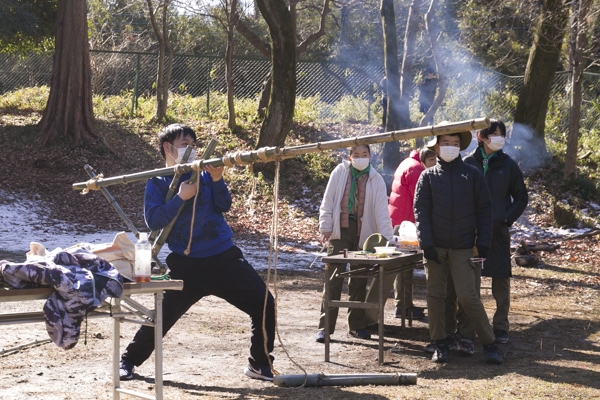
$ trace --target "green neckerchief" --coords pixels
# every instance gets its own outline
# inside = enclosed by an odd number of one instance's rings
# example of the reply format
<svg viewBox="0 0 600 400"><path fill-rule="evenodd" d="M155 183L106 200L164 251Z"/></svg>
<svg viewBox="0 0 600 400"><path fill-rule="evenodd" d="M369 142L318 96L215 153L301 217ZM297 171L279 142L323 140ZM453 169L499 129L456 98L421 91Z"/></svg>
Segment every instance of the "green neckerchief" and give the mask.
<svg viewBox="0 0 600 400"><path fill-rule="evenodd" d="M353 166L350 166L351 175L352 175L351 185L349 197L348 208L348 212L351 214L354 206L354 202L356 187L356 183L357 179L364 175L369 173L370 169L370 164L365 169L361 171L357 171Z"/></svg>
<svg viewBox="0 0 600 400"><path fill-rule="evenodd" d="M487 156L483 146L480 147L483 160L483 168L484 176L485 176L487 172L489 167L489 163L490 159L494 157L496 154L496 152L494 152L488 156Z"/></svg>

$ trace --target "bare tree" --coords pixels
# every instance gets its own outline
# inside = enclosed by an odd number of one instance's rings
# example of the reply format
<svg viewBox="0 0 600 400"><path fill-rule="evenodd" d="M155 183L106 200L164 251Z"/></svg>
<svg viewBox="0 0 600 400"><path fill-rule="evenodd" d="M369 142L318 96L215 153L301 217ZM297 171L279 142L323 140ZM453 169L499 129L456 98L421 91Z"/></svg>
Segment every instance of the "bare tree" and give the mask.
<svg viewBox="0 0 600 400"><path fill-rule="evenodd" d="M227 90L228 116L228 127L230 130L234 130L236 126L236 121L234 101L233 66L233 50L234 44L233 40L234 34L234 27L237 19L236 15L237 5L237 0L231 0L228 8L227 3L229 1L225 0L225 10L227 17L227 43L225 61L225 70Z"/></svg>
<svg viewBox="0 0 600 400"><path fill-rule="evenodd" d="M88 34L86 10L86 2L79 0L59 0L58 7L56 42L49 98L41 120L39 124L40 130L38 138L43 147L57 140L65 140L70 142L75 146L80 146L86 143L100 144L109 149L110 148L103 138L97 132L93 110Z"/></svg>
<svg viewBox="0 0 600 400"><path fill-rule="evenodd" d="M168 97L171 74L172 75L174 50L169 39L168 10L172 0L165 0L159 1L155 7L152 0L146 0L151 23L158 42L158 62L156 86L157 107L156 118L157 121L165 121L168 104ZM157 13L160 13L161 23L159 27L156 17ZM166 71L165 70L165 59L167 60ZM168 52L168 58L164 55Z"/></svg>
<svg viewBox="0 0 600 400"><path fill-rule="evenodd" d="M380 7L380 13L382 21L384 45L384 65L386 80L387 104L387 119L385 127L386 131L392 131L400 129L402 123L400 115L401 96L400 89L400 82L398 56L397 33L395 22L395 13L393 0L381 0ZM394 172L400 161L399 144L396 140L385 144L383 151L383 168L388 174ZM409 124L410 122L410 115L408 114Z"/></svg>
<svg viewBox="0 0 600 400"><path fill-rule="evenodd" d="M437 94L430 108L422 118L419 125L424 127L428 121L432 120L435 113L443 101L447 90L447 83L446 70L441 48L437 39L438 33L434 26L435 10L438 8L439 0L431 0L427 13L425 15L425 26L430 39L433 56L435 61L438 78L438 89Z"/></svg>
<svg viewBox="0 0 600 400"><path fill-rule="evenodd" d="M531 49L525 73L523 87L519 95L514 117L515 124L522 124L533 128L535 136L541 139L541 145L545 151L544 133L545 127L545 121L552 82L559 62L568 14L568 8L563 0L543 0L541 13L535 29L534 42Z"/></svg>
<svg viewBox="0 0 600 400"><path fill-rule="evenodd" d="M296 45L296 57L304 52L321 37L325 35L325 21L329 11L329 6L330 0L324 0L323 7L320 14L320 18L319 29L309 35L305 38L300 37L297 33L296 20L298 0L290 0L287 6L290 17L291 28ZM271 45L263 40L248 28L238 15L235 26L239 33L243 36L264 56L271 58ZM271 88L273 71L271 70L265 78L259 101L257 112L260 118L264 118L268 106L273 97ZM255 1L260 10L260 0ZM263 18L267 19L263 12ZM273 38L273 32L271 32L271 38Z"/></svg>
<svg viewBox="0 0 600 400"><path fill-rule="evenodd" d="M589 32L588 25L588 15L592 1L590 0L572 0L571 7L570 42L570 61L572 70L571 79L571 95L569 121L569 131L565 161L565 165L563 177L567 180L572 180L576 174L576 164L580 123L582 95L583 73L585 60L584 57L584 52L587 46Z"/></svg>
<svg viewBox="0 0 600 400"><path fill-rule="evenodd" d="M272 47L271 54L272 76L271 95L266 117L261 127L257 148L269 146L283 146L286 138L291 128L295 106L296 86L296 45L292 20L292 15L284 2L280 0L257 0L257 4L269 28Z"/></svg>

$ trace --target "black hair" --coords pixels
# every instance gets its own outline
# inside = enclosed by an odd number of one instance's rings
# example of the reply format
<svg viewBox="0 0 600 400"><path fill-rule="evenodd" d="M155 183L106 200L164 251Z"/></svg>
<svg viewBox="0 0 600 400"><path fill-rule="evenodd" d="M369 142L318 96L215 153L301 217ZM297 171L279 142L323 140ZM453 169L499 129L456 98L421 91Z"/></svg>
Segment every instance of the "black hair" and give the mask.
<svg viewBox="0 0 600 400"><path fill-rule="evenodd" d="M163 158L166 159L165 150L164 152L163 144L166 142L172 144L178 137L183 136L183 137L188 136L192 138L196 142L196 135L194 131L189 127L183 124L178 123L174 123L162 128L158 133L160 152Z"/></svg>
<svg viewBox="0 0 600 400"><path fill-rule="evenodd" d="M421 162L424 163L426 159L432 157L436 157L436 153L425 146L423 146L419 151L419 157Z"/></svg>
<svg viewBox="0 0 600 400"><path fill-rule="evenodd" d="M490 136L488 135L495 133L497 129L499 129L502 136L506 138L506 127L504 123L502 121L494 119L490 119L490 126L487 128L480 130L479 134L485 139L486 139ZM482 141L481 141L478 136L478 144L481 145Z"/></svg>
<svg viewBox="0 0 600 400"><path fill-rule="evenodd" d="M348 148L348 153L351 155L353 149L357 147L362 146L366 147L369 153L370 154L371 154L370 147L368 144L363 144L361 145L357 145L349 147Z"/></svg>

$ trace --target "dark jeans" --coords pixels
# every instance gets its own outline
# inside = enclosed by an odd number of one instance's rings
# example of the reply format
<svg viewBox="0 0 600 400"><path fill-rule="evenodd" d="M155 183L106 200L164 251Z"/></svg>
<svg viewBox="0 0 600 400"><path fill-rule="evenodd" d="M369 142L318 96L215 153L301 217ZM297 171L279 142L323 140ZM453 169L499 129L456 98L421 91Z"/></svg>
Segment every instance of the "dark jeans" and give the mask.
<svg viewBox="0 0 600 400"><path fill-rule="evenodd" d="M263 280L243 257L241 250L234 246L222 253L207 258L193 258L173 253L169 254L166 261L171 271L170 275L172 279L183 280L184 284L182 291L165 291L163 303L163 337L184 313L204 296L213 295L225 300L251 317L252 324L251 329L250 363L255 366L267 365L269 355L265 351L262 325L265 294L267 289ZM136 333L133 340L127 347L121 359L130 361L138 367L154 352L154 327L142 326ZM266 313L267 351L272 352L274 345L275 320L274 299L269 292Z"/></svg>

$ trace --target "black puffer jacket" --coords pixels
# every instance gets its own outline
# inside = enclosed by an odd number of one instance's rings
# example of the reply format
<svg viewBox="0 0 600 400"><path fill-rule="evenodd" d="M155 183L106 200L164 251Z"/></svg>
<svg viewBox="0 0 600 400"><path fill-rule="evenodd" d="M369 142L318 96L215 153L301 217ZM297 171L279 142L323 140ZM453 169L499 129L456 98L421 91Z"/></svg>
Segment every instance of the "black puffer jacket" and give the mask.
<svg viewBox="0 0 600 400"><path fill-rule="evenodd" d="M460 157L448 163L438 158L438 162L435 166L425 170L421 175L415 192L414 207L418 240L422 249L433 246L452 249L465 249L472 248L475 244L479 246L490 247L491 239L491 226L492 206L489 193L482 173L474 167L466 164Z"/></svg>
<svg viewBox="0 0 600 400"><path fill-rule="evenodd" d="M510 247L510 236L508 228L518 219L525 209L528 203L528 195L522 174L516 162L500 149L489 161L488 168L485 178L492 200L493 207L492 242L491 249L482 271L482 276L495 277L506 277L511 276ZM479 146L474 152L465 158L464 162L475 167L483 173L483 157Z"/></svg>

